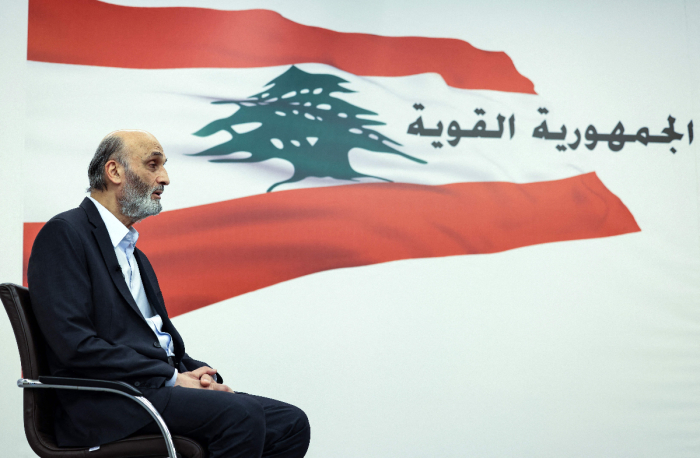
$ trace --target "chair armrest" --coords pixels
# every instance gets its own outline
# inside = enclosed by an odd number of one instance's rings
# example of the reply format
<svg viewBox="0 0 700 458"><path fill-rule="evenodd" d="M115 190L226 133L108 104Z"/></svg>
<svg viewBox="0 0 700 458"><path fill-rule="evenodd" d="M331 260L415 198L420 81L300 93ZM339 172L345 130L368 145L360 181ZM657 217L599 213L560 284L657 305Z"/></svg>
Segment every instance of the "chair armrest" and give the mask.
<svg viewBox="0 0 700 458"><path fill-rule="evenodd" d="M59 389L78 390L113 393L124 396L141 405L150 415L159 427L166 443L169 458L176 458L177 455L171 435L163 419L155 408L137 389L126 383L122 382L88 379L47 376L40 376L38 380L26 379L22 378L17 381L18 387L25 389Z"/></svg>
<svg viewBox="0 0 700 458"><path fill-rule="evenodd" d="M67 377L44 376L40 376L39 381L43 384L65 386L99 388L106 388L122 392L134 396L142 396L142 393L137 389L131 385L124 382L116 381L111 381L92 379L73 378Z"/></svg>

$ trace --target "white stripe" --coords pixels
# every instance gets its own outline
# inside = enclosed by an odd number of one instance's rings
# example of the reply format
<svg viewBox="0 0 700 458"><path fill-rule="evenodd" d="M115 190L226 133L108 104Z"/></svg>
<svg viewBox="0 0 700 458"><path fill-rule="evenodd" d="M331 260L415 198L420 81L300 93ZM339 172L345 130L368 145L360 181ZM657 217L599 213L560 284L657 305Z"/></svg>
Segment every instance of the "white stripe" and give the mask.
<svg viewBox="0 0 700 458"><path fill-rule="evenodd" d="M108 132L122 128L140 128L152 132L161 142L169 159L168 164L172 185L166 189L163 199L165 209L183 208L263 193L273 184L286 180L294 173L292 163L282 159L273 159L260 163L240 164L208 162L214 158L187 156L229 140L231 135L223 132L202 139L192 134L212 121L230 116L238 107L234 104L213 105L212 101L223 99L244 99L263 90L265 84L287 70L288 66L256 69L206 69L138 70L28 62L28 121L26 151L31 164L51 164L40 168L26 180L25 221L41 221L77 204L87 185L86 168L100 139ZM369 127L401 144L398 150L428 162L420 164L394 154L381 154L356 148L349 153L350 163L358 172L395 181L431 185L469 181L499 181L528 182L562 178L590 171L590 167L581 162L582 154L563 154L555 149L553 143L532 138L532 129L545 118L535 110L544 103L539 96L488 91L459 90L447 87L438 74L428 74L396 78L361 78L321 64L305 64L297 67L309 73L335 74L348 81L343 85L357 92L333 95L378 114L366 118L386 122L384 126ZM462 138L456 148L448 144L447 126L455 119L464 130L483 118L489 130L497 129L496 117L499 113L506 117L515 116L515 136L510 140L508 121L502 138ZM443 122L443 133L441 139L407 134L408 125L422 116L426 128ZM282 185L277 190L353 183L331 178L308 178L300 182ZM47 189L66 188L66 193L46 193ZM436 150L430 143L438 139L444 146ZM483 108L487 113L481 117L474 113L475 108ZM417 102L426 108L419 112L412 107ZM252 126L239 126L238 130L243 133ZM314 145L316 139L297 139ZM371 178L361 178L361 182L379 181ZM327 116L338 115L329 110Z"/></svg>

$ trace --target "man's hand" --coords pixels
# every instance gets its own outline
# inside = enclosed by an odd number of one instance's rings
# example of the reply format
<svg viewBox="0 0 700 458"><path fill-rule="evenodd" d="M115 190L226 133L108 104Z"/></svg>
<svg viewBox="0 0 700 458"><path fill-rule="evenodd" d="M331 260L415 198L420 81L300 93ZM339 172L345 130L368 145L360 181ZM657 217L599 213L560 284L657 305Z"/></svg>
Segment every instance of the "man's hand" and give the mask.
<svg viewBox="0 0 700 458"><path fill-rule="evenodd" d="M200 379L200 383L204 388L219 391L225 391L233 393L235 392L232 389L226 385L216 382L214 377L208 374L204 374Z"/></svg>
<svg viewBox="0 0 700 458"><path fill-rule="evenodd" d="M180 386L188 388L207 389L221 391L233 392L233 390L226 385L217 383L213 377L217 371L207 366L203 366L195 370L184 373L178 373L175 384L175 386Z"/></svg>

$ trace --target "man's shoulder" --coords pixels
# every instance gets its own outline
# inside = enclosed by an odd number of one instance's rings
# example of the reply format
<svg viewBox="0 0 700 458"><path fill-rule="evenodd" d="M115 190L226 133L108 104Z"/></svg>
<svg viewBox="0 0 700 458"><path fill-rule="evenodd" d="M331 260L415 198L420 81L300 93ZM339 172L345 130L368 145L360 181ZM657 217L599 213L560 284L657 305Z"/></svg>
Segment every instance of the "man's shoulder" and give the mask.
<svg viewBox="0 0 700 458"><path fill-rule="evenodd" d="M87 221L87 216L84 210L80 206L72 209L62 212L52 217L49 222L56 220L62 220L71 223L77 223Z"/></svg>
<svg viewBox="0 0 700 458"><path fill-rule="evenodd" d="M66 224L76 229L83 227L89 223L86 212L81 207L76 207L76 208L60 213L51 218L45 225L49 227L54 226L62 226Z"/></svg>
<svg viewBox="0 0 700 458"><path fill-rule="evenodd" d="M94 205L87 198L80 206L58 214L51 218L44 226L40 232L45 232L66 231L81 234L89 231L94 227L88 214L88 205Z"/></svg>
<svg viewBox="0 0 700 458"><path fill-rule="evenodd" d="M43 225L34 239L28 265L28 275L42 265L46 267L56 263L57 258L65 259L68 251L80 253L84 250L86 241L91 240L92 225L87 214L83 208L79 207L61 213L53 217Z"/></svg>

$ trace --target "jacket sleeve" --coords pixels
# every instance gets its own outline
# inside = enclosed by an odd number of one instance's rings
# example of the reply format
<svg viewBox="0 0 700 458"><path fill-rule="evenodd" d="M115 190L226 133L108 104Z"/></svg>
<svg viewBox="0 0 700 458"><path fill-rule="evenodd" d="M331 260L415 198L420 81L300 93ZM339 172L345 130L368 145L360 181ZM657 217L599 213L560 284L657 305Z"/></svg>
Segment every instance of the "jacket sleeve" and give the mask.
<svg viewBox="0 0 700 458"><path fill-rule="evenodd" d="M55 357L56 366L74 376L110 380L143 380L149 382L143 386L159 387L172 376L173 370L168 363L147 356L126 345L113 344L98 335L94 321L95 309L101 305L93 302L93 288L84 244L79 234L66 220L52 219L40 231L34 243L28 267L28 278L29 290L35 315L50 350Z"/></svg>

